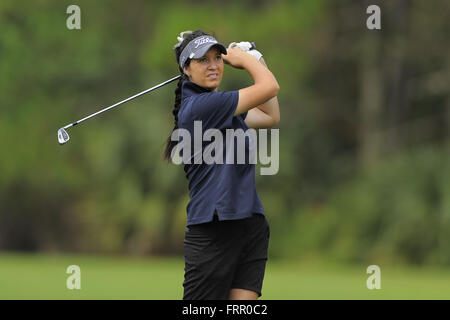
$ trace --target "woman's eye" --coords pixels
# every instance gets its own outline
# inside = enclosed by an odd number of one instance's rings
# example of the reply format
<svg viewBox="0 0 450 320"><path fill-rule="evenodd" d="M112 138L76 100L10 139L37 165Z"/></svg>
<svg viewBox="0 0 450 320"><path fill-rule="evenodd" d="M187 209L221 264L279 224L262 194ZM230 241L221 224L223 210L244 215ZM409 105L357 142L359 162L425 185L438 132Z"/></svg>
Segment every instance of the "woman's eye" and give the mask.
<svg viewBox="0 0 450 320"><path fill-rule="evenodd" d="M216 57L216 60L221 60L222 58L222 56L220 55Z"/></svg>
<svg viewBox="0 0 450 320"><path fill-rule="evenodd" d="M201 60L200 58L200 62L207 62L207 59L206 58L202 58Z"/></svg>

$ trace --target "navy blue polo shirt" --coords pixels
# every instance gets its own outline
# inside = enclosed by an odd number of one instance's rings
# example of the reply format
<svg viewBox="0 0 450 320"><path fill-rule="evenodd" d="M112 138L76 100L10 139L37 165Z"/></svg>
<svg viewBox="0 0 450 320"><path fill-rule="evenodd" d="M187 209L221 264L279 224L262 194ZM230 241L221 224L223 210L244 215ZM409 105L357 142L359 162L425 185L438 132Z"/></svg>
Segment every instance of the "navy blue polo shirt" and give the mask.
<svg viewBox="0 0 450 320"><path fill-rule="evenodd" d="M184 163L184 170L189 183L190 200L187 206L187 225L205 223L213 220L213 216L216 210L219 220L233 220L246 218L254 214L265 214L255 187L255 164L249 163L249 148L248 141L245 141L245 164L240 164L235 161L230 165L223 160L223 164L217 163L208 164L203 161L199 164L194 163L194 152L191 153L191 163ZM194 121L202 121L202 136L207 129L219 129L225 138L226 129L241 129L245 132L248 128L244 121L247 112L234 117L238 102L239 95L238 91L213 92L190 81L184 81L182 85L182 97L180 109L178 115L178 127L189 130L191 141L191 146L194 146ZM202 141L203 150L212 141ZM226 156L225 141L223 147L224 159Z"/></svg>

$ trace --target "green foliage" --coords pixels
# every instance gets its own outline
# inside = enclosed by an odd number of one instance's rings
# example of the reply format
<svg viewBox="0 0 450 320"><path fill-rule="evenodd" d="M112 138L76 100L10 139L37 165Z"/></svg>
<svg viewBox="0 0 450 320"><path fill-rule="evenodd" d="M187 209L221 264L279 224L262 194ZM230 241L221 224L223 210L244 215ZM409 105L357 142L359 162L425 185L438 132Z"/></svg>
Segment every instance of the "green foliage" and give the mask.
<svg viewBox="0 0 450 320"><path fill-rule="evenodd" d="M435 147L426 147L396 155L361 172L352 180L334 191L327 202L314 205L307 205L300 209L297 217L284 233L284 239L272 250L285 257L310 255L318 252L344 261L356 263L381 264L385 262L397 262L421 265L425 264L450 265L449 234L450 225L449 214L449 192L450 171L448 150ZM294 251L288 243L299 244Z"/></svg>

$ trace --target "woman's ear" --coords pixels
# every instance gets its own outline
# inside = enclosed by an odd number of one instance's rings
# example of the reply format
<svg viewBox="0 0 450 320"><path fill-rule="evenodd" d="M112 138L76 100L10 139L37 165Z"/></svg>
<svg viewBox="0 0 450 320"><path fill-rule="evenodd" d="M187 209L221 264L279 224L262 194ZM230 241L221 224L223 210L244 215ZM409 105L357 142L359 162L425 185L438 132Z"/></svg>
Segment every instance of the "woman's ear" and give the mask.
<svg viewBox="0 0 450 320"><path fill-rule="evenodd" d="M188 67L184 67L184 72L190 79L190 75Z"/></svg>

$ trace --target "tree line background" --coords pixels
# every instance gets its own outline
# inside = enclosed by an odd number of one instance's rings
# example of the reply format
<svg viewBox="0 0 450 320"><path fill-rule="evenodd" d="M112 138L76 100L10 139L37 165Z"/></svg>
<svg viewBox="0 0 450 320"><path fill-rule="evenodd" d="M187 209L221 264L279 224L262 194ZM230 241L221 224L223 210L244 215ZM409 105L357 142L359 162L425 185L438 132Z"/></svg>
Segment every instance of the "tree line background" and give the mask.
<svg viewBox="0 0 450 320"><path fill-rule="evenodd" d="M280 123L279 173L273 176L256 176L257 188L271 226L270 256L274 258L330 257L347 262L396 263L450 265L450 97L449 2L445 0L341 1L324 0L304 1L96 1L23 1L1 0L0 12L0 250L14 251L106 253L140 255L180 255L182 251L189 193L183 167L162 162L165 141L172 129L175 84L171 84L69 130L71 141L62 147L57 144L56 132L60 127L179 74L172 48L180 31L201 29L214 33L220 42L255 41L279 83ZM252 84L251 77L244 71L226 66L220 91L235 90ZM366 9L371 3L381 7L381 30L368 30ZM76 3L81 9L81 30L68 30L66 7Z"/></svg>

